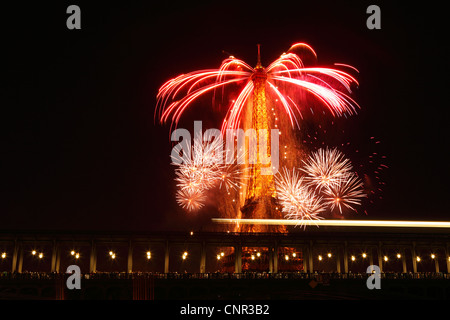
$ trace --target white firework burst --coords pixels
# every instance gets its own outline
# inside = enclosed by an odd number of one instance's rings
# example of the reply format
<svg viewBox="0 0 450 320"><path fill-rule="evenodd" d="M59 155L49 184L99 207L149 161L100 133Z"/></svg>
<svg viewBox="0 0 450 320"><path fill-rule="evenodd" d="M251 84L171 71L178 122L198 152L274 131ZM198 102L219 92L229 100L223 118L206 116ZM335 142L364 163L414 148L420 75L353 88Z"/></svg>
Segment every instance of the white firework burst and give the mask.
<svg viewBox="0 0 450 320"><path fill-rule="evenodd" d="M331 211L338 209L341 214L342 214L343 207L351 210L356 211L355 206L361 205L361 199L367 196L364 192L363 183L359 177L354 173L349 173L344 175L338 179L337 183L330 185L323 190L325 195L324 200L325 203L330 206Z"/></svg>
<svg viewBox="0 0 450 320"><path fill-rule="evenodd" d="M283 173L276 175L275 180L276 190L278 198L282 207L282 210L285 214L285 218L289 219L298 220L300 226L304 220L314 220L323 219L319 214L325 210L325 206L322 202L322 199L311 189L304 183L304 178L302 177L293 168L292 173L285 168L283 168Z"/></svg>
<svg viewBox="0 0 450 320"><path fill-rule="evenodd" d="M342 177L343 177L352 171L352 166L350 160L345 157L343 153L336 149L322 149L322 148L317 151L312 153L306 161L301 161L305 164L301 169L306 175L305 180L309 186L312 186L316 189L320 190L324 188L332 187L339 183Z"/></svg>
<svg viewBox="0 0 450 320"><path fill-rule="evenodd" d="M185 209L189 211L195 211L199 209L204 206L204 202L206 199L206 197L202 191L198 189L189 190L187 189L181 189L177 191L176 195L176 199L179 205Z"/></svg>

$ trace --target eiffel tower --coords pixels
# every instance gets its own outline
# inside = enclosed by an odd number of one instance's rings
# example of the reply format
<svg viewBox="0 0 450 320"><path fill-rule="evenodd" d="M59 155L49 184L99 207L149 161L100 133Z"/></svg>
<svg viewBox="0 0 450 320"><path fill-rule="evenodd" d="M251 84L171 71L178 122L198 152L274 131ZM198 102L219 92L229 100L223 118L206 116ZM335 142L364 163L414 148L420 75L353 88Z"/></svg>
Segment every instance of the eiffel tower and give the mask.
<svg viewBox="0 0 450 320"><path fill-rule="evenodd" d="M247 183L247 191L244 205L241 207L242 219L278 219L282 218L281 209L277 204L274 176L261 174L261 170L265 159L259 158L264 153L260 148L267 148L265 154L270 158L271 154L271 149L270 124L267 107L266 98L266 85L267 75L265 69L261 64L260 51L260 46L258 43L258 55L257 64L252 79L254 86L253 93L252 116L252 128L256 131L257 151L257 162L250 167L250 174ZM286 232L285 226L249 225L243 225L240 231L247 232ZM259 129L266 129L261 133ZM266 166L272 165L270 163Z"/></svg>

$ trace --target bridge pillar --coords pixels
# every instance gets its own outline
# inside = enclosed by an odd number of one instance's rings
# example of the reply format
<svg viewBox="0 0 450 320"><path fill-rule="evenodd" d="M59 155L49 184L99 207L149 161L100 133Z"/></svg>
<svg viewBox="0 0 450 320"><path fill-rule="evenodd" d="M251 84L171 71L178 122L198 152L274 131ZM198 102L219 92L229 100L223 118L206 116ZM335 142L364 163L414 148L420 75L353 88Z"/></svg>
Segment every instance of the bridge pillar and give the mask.
<svg viewBox="0 0 450 320"><path fill-rule="evenodd" d="M435 272L438 273L439 273L439 259L437 254L434 259L435 263ZM436 252L439 250L434 250L432 251Z"/></svg>
<svg viewBox="0 0 450 320"><path fill-rule="evenodd" d="M403 247L401 251L402 259L403 273L407 273L407 269L406 258L405 250Z"/></svg>
<svg viewBox="0 0 450 320"><path fill-rule="evenodd" d="M204 240L201 244L200 264L200 273L205 273L206 271L206 244Z"/></svg>
<svg viewBox="0 0 450 320"><path fill-rule="evenodd" d="M58 243L55 239L53 242L51 261L51 272L59 272L60 262L60 252Z"/></svg>
<svg viewBox="0 0 450 320"><path fill-rule="evenodd" d="M273 255L274 257L273 252L273 248L274 247L270 246L268 248L268 257L269 269L269 273L273 273L273 261L274 263L273 258L274 260Z"/></svg>
<svg viewBox="0 0 450 320"><path fill-rule="evenodd" d="M344 272L346 275L349 271L348 264L348 249L347 240L346 242L345 240L343 249L344 251Z"/></svg>
<svg viewBox="0 0 450 320"><path fill-rule="evenodd" d="M279 250L278 243L275 243L274 247L273 256L273 271L274 273L278 273L278 262Z"/></svg>
<svg viewBox="0 0 450 320"><path fill-rule="evenodd" d="M12 267L11 272L13 273L17 271L17 267L18 257L20 249L20 244L18 240L15 240L14 242L14 246L12 260Z"/></svg>
<svg viewBox="0 0 450 320"><path fill-rule="evenodd" d="M447 267L447 273L449 273L450 275L450 245L447 245L446 249L445 247L445 252Z"/></svg>
<svg viewBox="0 0 450 320"><path fill-rule="evenodd" d="M413 267L413 273L417 273L417 258L416 251L415 242L413 242L411 248L412 261Z"/></svg>
<svg viewBox="0 0 450 320"><path fill-rule="evenodd" d="M382 248L382 244L383 243L379 242L377 249L378 267L379 265L380 273L384 272L383 271L383 261Z"/></svg>
<svg viewBox="0 0 450 320"><path fill-rule="evenodd" d="M20 246L19 249L19 256L18 260L17 271L18 273L22 273L23 265L23 246Z"/></svg>
<svg viewBox="0 0 450 320"><path fill-rule="evenodd" d="M164 269L164 273L169 273L169 261L170 247L168 239L166 242L165 249Z"/></svg>
<svg viewBox="0 0 450 320"><path fill-rule="evenodd" d="M127 271L128 273L132 273L133 267L133 245L131 241L129 241L128 255L127 266Z"/></svg>
<svg viewBox="0 0 450 320"><path fill-rule="evenodd" d="M308 260L309 268L309 272L312 273L314 272L313 265L313 243L312 239L309 243L308 254Z"/></svg>
<svg viewBox="0 0 450 320"><path fill-rule="evenodd" d="M89 266L90 273L95 273L96 271L97 258L96 247L95 243L92 239L91 245L90 260L90 268Z"/></svg>
<svg viewBox="0 0 450 320"><path fill-rule="evenodd" d="M336 248L336 267L337 273L341 273L341 255L340 248L338 245Z"/></svg>
<svg viewBox="0 0 450 320"><path fill-rule="evenodd" d="M242 247L239 245L234 247L235 253L235 273L241 273L242 271Z"/></svg>

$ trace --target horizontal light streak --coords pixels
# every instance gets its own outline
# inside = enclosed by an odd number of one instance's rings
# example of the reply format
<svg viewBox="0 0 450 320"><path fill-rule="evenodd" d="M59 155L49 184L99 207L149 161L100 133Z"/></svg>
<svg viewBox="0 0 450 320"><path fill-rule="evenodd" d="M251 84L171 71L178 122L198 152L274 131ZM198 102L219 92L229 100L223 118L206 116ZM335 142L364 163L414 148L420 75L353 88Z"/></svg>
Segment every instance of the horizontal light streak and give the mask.
<svg viewBox="0 0 450 320"><path fill-rule="evenodd" d="M218 223L224 223L251 224L274 225L287 225L285 226L293 225L308 225L321 226L358 227L405 227L428 228L450 228L450 222L442 221L401 221L379 220L303 220L299 221L295 220L277 219L237 219L217 218L213 218L212 221Z"/></svg>

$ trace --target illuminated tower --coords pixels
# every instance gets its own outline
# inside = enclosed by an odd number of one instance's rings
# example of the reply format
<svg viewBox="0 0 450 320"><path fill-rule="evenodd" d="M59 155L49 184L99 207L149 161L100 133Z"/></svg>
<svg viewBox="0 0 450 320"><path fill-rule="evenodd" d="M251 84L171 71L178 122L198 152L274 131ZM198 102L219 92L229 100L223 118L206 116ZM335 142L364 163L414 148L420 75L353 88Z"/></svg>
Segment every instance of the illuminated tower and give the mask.
<svg viewBox="0 0 450 320"><path fill-rule="evenodd" d="M241 208L242 218L263 219L273 219L282 217L280 212L276 203L276 193L274 179L274 175L265 175L261 174L261 168L265 166L271 166L260 156L265 155L270 159L271 153L270 121L269 120L266 99L266 85L267 75L265 70L262 66L260 56L260 47L258 44L258 59L252 79L254 85L252 110L251 117L251 124L256 133L257 151L257 156L256 163L251 166L244 206ZM241 227L243 232L284 232L286 228L277 226L246 225ZM266 148L265 152L260 148ZM259 130L264 129L264 131Z"/></svg>

